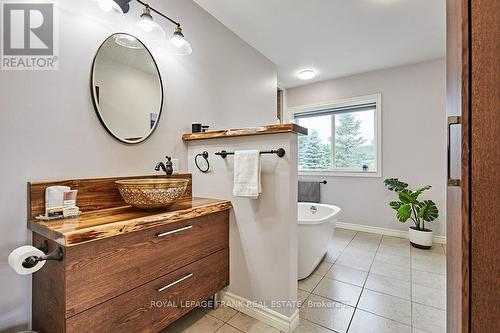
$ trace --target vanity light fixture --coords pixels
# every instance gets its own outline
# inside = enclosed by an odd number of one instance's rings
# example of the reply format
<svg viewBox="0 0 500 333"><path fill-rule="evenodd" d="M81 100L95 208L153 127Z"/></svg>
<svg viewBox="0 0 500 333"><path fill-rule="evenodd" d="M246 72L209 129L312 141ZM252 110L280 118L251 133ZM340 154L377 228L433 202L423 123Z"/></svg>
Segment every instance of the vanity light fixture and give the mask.
<svg viewBox="0 0 500 333"><path fill-rule="evenodd" d="M146 3L140 0L135 0L144 7L143 12L140 16L140 20L136 24L133 30L143 40L155 43L160 43L164 42L167 46L169 53L177 55L188 55L192 53L192 48L182 32L181 24L168 17ZM122 13L127 13L130 7L129 4L132 0L96 0L100 8L105 11L116 11ZM163 29L158 23L154 22L151 12L153 12L163 17L176 26L172 37L167 40L165 31ZM127 40L119 40L125 44L126 44Z"/></svg>
<svg viewBox="0 0 500 333"><path fill-rule="evenodd" d="M310 69L306 69L306 70L299 71L297 74L297 77L302 80L308 80L312 79L316 76L316 72L315 71Z"/></svg>
<svg viewBox="0 0 500 333"><path fill-rule="evenodd" d="M177 55L188 55L192 53L192 48L189 42L184 37L180 23L173 20L147 4L140 0L135 0L145 7L140 21L137 23L140 28L150 36L149 39L151 41L160 42L166 39L165 32L158 24L154 22L150 12L152 11L166 19L176 26L172 37L166 41L170 53ZM153 38L153 31L156 36Z"/></svg>

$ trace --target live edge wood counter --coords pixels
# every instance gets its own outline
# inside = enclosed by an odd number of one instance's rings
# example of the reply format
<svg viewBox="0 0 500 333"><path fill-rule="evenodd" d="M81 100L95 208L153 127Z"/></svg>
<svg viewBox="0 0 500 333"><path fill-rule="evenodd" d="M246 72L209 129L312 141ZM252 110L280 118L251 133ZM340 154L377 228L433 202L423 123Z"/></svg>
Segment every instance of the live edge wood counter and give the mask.
<svg viewBox="0 0 500 333"><path fill-rule="evenodd" d="M105 209L95 211L85 212L80 216L76 218L65 219L46 222L34 219L29 221L29 226L32 231L57 243L66 247L78 245L83 243L102 239L128 233L165 225L184 220L198 217L230 209L232 205L230 201L201 198L193 198L190 197L180 200L167 209L160 211L144 211L128 206Z"/></svg>
<svg viewBox="0 0 500 333"><path fill-rule="evenodd" d="M229 201L186 197L164 211L143 211L127 206L86 212L77 218L50 222L30 221L29 225L33 232L33 244L38 245L47 239L50 252L59 246L63 249L64 261L48 261L43 268L33 275L32 299L33 329L40 332L52 333L65 332L158 332L202 302L229 285L229 211L232 206Z"/></svg>

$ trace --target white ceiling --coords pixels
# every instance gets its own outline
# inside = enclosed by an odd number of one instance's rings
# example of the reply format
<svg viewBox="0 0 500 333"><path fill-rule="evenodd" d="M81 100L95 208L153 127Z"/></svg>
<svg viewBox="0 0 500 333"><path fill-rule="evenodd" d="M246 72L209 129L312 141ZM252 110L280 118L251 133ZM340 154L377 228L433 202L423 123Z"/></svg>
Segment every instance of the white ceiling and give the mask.
<svg viewBox="0 0 500 333"><path fill-rule="evenodd" d="M445 56L445 0L193 0L248 43L254 47L276 64L278 68L278 80L281 87L291 87L378 69L393 67L438 58ZM300 69L313 68L319 73L315 79L308 81L299 80L295 75Z"/></svg>

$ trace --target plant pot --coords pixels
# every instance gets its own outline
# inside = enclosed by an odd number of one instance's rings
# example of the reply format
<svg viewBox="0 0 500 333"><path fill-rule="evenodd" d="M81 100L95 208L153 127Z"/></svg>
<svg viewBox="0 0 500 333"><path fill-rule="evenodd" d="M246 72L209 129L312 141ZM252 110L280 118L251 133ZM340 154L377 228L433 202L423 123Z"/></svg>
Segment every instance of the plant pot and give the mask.
<svg viewBox="0 0 500 333"><path fill-rule="evenodd" d="M429 249L432 247L433 241L433 234L432 230L428 229L421 230L414 227L409 227L409 239L412 246L417 248L424 249Z"/></svg>

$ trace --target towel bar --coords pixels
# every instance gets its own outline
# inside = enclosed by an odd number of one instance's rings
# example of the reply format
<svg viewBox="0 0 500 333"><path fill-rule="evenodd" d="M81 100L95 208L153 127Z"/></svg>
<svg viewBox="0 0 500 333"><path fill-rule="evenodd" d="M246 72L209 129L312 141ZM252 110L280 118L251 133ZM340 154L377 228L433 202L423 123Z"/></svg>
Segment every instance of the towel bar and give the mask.
<svg viewBox="0 0 500 333"><path fill-rule="evenodd" d="M281 157L285 156L285 150L282 148L280 148L276 150L265 151L261 151L260 154L276 154L278 157L283 158ZM214 154L223 157L221 158L225 158L229 155L234 155L234 152L228 152L224 150L217 152Z"/></svg>

